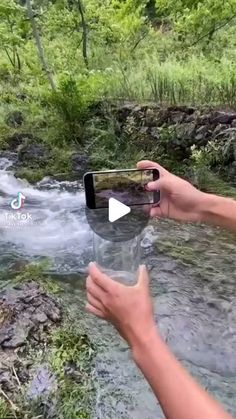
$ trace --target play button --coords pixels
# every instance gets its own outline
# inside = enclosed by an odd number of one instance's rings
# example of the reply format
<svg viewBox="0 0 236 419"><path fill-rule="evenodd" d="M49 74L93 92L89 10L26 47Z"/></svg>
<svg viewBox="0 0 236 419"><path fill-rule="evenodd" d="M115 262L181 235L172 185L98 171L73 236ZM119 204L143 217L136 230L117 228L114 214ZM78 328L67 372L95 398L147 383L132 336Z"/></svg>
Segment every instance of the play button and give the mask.
<svg viewBox="0 0 236 419"><path fill-rule="evenodd" d="M130 213L131 212L131 208L114 198L110 198L109 201L109 221L113 223L114 222Z"/></svg>
<svg viewBox="0 0 236 419"><path fill-rule="evenodd" d="M93 232L108 241L115 242L123 242L128 241L139 235L147 225L149 221L149 213L150 208L148 204L150 201L150 195L145 189L141 187L139 182L135 182L124 176L119 176L119 188L114 188L109 185L114 185L117 181L117 176L115 179L111 176L106 179L103 178L103 182L95 184L98 192L97 198L99 198L103 206L102 208L91 209L86 206L85 210L88 223ZM132 205L134 198L136 203L137 204ZM127 184L129 185L129 189L127 189Z"/></svg>

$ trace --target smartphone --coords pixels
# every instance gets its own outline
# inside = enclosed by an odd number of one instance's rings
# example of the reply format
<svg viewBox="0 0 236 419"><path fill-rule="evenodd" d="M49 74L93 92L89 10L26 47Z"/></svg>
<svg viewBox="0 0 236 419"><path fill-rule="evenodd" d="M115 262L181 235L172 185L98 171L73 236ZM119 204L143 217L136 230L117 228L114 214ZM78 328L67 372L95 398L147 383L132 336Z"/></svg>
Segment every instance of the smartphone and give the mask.
<svg viewBox="0 0 236 419"><path fill-rule="evenodd" d="M85 174L83 179L86 199L86 206L90 209L109 208L109 199L114 198L128 206L154 204L160 202L160 195L159 191L151 192L146 191L146 185L151 181L159 180L159 173L158 169L138 170L140 169L129 169L127 170L116 170L93 172L89 172Z"/></svg>

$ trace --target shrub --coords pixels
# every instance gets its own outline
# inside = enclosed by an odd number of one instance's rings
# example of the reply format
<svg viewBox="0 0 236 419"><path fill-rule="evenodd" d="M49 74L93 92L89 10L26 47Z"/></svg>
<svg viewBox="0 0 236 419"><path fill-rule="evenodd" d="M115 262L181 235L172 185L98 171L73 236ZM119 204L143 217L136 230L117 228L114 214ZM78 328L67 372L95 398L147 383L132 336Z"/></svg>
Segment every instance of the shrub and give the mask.
<svg viewBox="0 0 236 419"><path fill-rule="evenodd" d="M83 126L90 113L90 107L98 102L99 99L105 85L105 78L101 72L101 74L93 72L87 75L83 75L76 79L69 75L63 76L59 83L58 90L51 94L50 101L56 111L61 119L62 125L62 132L66 140L75 141L82 144L84 140Z"/></svg>

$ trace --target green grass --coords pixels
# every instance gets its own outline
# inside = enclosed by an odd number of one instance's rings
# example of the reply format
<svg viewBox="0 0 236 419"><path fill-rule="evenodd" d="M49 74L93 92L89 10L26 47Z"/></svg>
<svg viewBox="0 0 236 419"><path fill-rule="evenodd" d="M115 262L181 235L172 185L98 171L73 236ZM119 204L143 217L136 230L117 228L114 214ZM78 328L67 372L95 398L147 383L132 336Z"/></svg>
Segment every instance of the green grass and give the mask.
<svg viewBox="0 0 236 419"><path fill-rule="evenodd" d="M176 243L168 241L164 241L162 240L156 244L157 249L158 253L161 253L169 256L187 265L197 265L198 263L198 254L196 254L196 249L193 248L189 246L184 246L180 243Z"/></svg>
<svg viewBox="0 0 236 419"><path fill-rule="evenodd" d="M66 418L71 419L86 419L90 418L91 403L92 399L93 387L91 380L91 364L94 354L94 348L87 335L80 331L76 326L72 325L73 319L68 319L67 324L62 328L55 331L52 336L52 345L51 354L49 358L49 362L59 381L59 392L57 408L58 418L62 419ZM74 369L72 374L66 372L68 368Z"/></svg>
<svg viewBox="0 0 236 419"><path fill-rule="evenodd" d="M17 274L13 279L13 283L19 284L21 283L25 283L30 281L34 281L40 284L45 291L54 294L60 293L61 289L57 282L56 282L46 273L47 271L50 267L50 260L45 260L45 261L38 263L31 263L25 266L22 271Z"/></svg>
<svg viewBox="0 0 236 419"><path fill-rule="evenodd" d="M5 393L0 394L0 419L36 419L47 417L50 413L50 409L55 410L58 419L91 419L92 404L94 396L94 389L92 379L92 367L95 348L85 332L79 325L79 320L72 315L69 310L63 303L63 296L61 296L60 302L63 309L63 319L61 325L54 326L43 334L44 338L44 346L36 347L34 341L32 346L30 338L23 352L19 352L19 362L28 362L31 366L29 371L31 379L37 366L46 365L55 374L57 385L53 392L47 396L31 400L26 399L28 383L20 384L16 384L15 390L13 394ZM37 282L48 293L54 294L61 290L59 287L45 272L48 268L48 262L33 264L27 265L22 271L15 276L13 283L18 284L33 280ZM9 372L13 375L11 367ZM32 363L34 366L31 371ZM12 379L15 381L15 375Z"/></svg>
<svg viewBox="0 0 236 419"><path fill-rule="evenodd" d="M58 419L90 419L91 415L94 390L91 377L91 365L95 350L86 334L70 323L74 323L74 319L70 318L60 327L51 332L51 336L42 359L37 360L38 364L46 363L51 370L55 373L57 382L57 389L51 394L44 399L40 398L29 401L24 395L28 387L21 386L18 391L12 398L4 393L5 397L0 394L0 419L36 419L47 417L50 407L55 411ZM31 350L31 357L35 353ZM73 368L73 373L68 372Z"/></svg>
<svg viewBox="0 0 236 419"><path fill-rule="evenodd" d="M235 74L236 67L229 59L223 58L217 62L213 59L212 61L203 57L190 56L185 60L179 60L173 56L168 58L164 62L160 62L159 55L146 55L143 59L137 62L131 62L125 66L125 71L114 70L113 76L111 77L109 87L111 97L119 97L134 100L142 101L149 100L164 104L182 104L236 107L236 78Z"/></svg>
<svg viewBox="0 0 236 419"><path fill-rule="evenodd" d="M219 177L218 175L212 172L209 168L205 167L200 167L196 169L196 179L199 189L200 189L206 192L212 193L223 196L235 198L236 200L236 188L230 185Z"/></svg>
<svg viewBox="0 0 236 419"><path fill-rule="evenodd" d="M4 399L3 396L0 396L0 419L13 419L17 418L17 413L12 405Z"/></svg>

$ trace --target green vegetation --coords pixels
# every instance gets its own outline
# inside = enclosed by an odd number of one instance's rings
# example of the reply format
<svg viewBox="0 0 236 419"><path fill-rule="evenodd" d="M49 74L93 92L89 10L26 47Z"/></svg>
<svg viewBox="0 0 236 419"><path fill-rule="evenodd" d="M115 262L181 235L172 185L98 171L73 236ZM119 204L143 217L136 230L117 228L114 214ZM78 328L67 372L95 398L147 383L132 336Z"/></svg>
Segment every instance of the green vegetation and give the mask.
<svg viewBox="0 0 236 419"><path fill-rule="evenodd" d="M196 255L196 249L190 246L182 245L182 243L175 243L168 241L161 241L161 242L157 244L157 248L158 252L165 254L172 257L172 258L176 259L184 264L191 265L197 265L198 263L198 255Z"/></svg>
<svg viewBox="0 0 236 419"><path fill-rule="evenodd" d="M99 169L121 167L132 165L143 157L158 158L171 169L183 175L186 171L186 164L180 166L165 152L136 142L135 121L130 121L126 135L120 138L119 125L112 111L112 104L125 100L134 101L153 101L163 105L178 104L235 108L236 86L236 25L236 0L223 2L212 0L195 2L191 0L167 1L141 0L108 0L104 1L86 0L2 0L0 7L0 48L1 52L0 67L0 149L19 151L29 144L42 144L47 150L48 158L27 157L16 169L16 176L35 182L46 176L61 176L70 179L74 170L71 157L74 152L82 152L90 156L90 168ZM162 132L161 143L171 142L176 133Z"/></svg>
<svg viewBox="0 0 236 419"><path fill-rule="evenodd" d="M235 0L224 2L212 0L195 2L190 0L168 1L108 0L104 1L86 0L58 0L50 1L2 0L0 8L0 43L1 55L0 66L1 122L0 135L2 146L6 146L7 138L17 127L9 127L6 121L7 115L14 110L21 110L25 119L16 132L29 132L43 141L61 149L67 145L78 144L82 147L89 139L91 132L86 124L97 102L106 99L153 100L160 103L177 103L234 107L236 94L236 36L235 25L236 7ZM60 170L52 164L51 171Z"/></svg>
<svg viewBox="0 0 236 419"><path fill-rule="evenodd" d="M7 401L2 398L0 398L0 418L9 419L13 419L17 417L15 414L14 404L12 407Z"/></svg>
<svg viewBox="0 0 236 419"><path fill-rule="evenodd" d="M10 392L4 387L0 389L0 419L36 419L50 417L56 417L60 419L87 419L91 417L94 389L92 379L92 368L95 349L85 332L63 302L63 298L60 298L60 305L63 311L63 318L62 323L42 329L37 346L35 346L35 341L29 337L23 350L19 350L17 365L27 369L28 381L21 383L14 365L9 364L9 372L12 376L12 382L15 390ZM36 264L30 264L24 267L20 273L13 278L13 283L19 284L34 280L48 293L54 294L59 292L60 288L46 273L49 266L48 262L43 262ZM39 366L46 366L49 371L55 375L56 382L55 389L41 397L30 399L28 395L29 385Z"/></svg>
<svg viewBox="0 0 236 419"><path fill-rule="evenodd" d="M58 284L46 273L47 271L50 267L50 260L45 260L45 261L38 263L31 263L25 266L22 271L17 274L13 279L13 283L23 283L31 281L35 281L41 285L45 291L51 293L55 294L60 292L60 288Z"/></svg>
<svg viewBox="0 0 236 419"><path fill-rule="evenodd" d="M221 178L211 171L211 165L216 162L220 165L223 165L225 155L224 154L224 150L227 146L227 141L225 141L224 147L217 146L217 144L209 142L207 147L197 150L193 147L192 153L192 157L194 176L197 183L201 190L221 195L225 195L231 197L236 198L236 188L232 187L223 180Z"/></svg>
<svg viewBox="0 0 236 419"><path fill-rule="evenodd" d="M51 332L51 342L47 342L47 346L37 361L33 360L39 364L47 364L51 371L55 373L57 384L57 390L45 398L41 398L30 400L26 397L27 386L19 385L18 392L14 397L14 402L2 389L0 392L0 419L22 419L45 418L54 411L54 415L60 419L88 419L91 417L93 394L94 391L91 378L91 364L94 353L94 349L86 334L82 331L78 330L77 326L72 328L67 319L61 327ZM30 343L24 355L26 360L29 364L36 355L35 350L31 350Z"/></svg>
<svg viewBox="0 0 236 419"><path fill-rule="evenodd" d="M194 181L204 190L236 197L235 187L228 185L227 165L233 153L236 161L235 136L214 140L209 138L208 144L192 148L186 159L179 153L184 141L188 142L189 137L178 136L176 130L160 124L163 129L156 132L156 141L150 141L141 128L145 126L144 116L139 122L132 116L125 120L119 121L113 109L125 102L153 102L163 108L173 105L188 105L206 109L213 108L236 109L236 0L128 0L1 0L0 9L0 151L16 152L20 163L14 168L17 177L25 178L34 183L46 176L60 176L70 179L74 170L72 158L73 154L89 156L89 168L102 169L133 166L141 158L158 159L168 168L181 175L191 174ZM77 320L67 317L63 324L52 332L49 343L38 362L46 361L56 375L59 385L59 393L57 403L57 417L61 419L90 418L92 393L91 365L94 349L84 331L76 327ZM15 418L29 419L45 417L45 405L40 401L30 404L22 396L26 388L19 388L17 400L12 401L2 393L0 399L0 419ZM200 253L187 244L164 240L158 244L158 251L167 254L189 266L200 264L214 271L214 266L207 266L207 256ZM45 272L49 267L46 262L28 265L15 276L14 281L19 284L33 279L41 284L45 292L59 292L60 288ZM196 251L199 258L196 262Z"/></svg>
<svg viewBox="0 0 236 419"><path fill-rule="evenodd" d="M93 388L91 380L91 363L94 353L94 349L88 339L87 335L75 329L74 325L72 326L73 319L70 318L64 327L55 331L52 336L52 347L51 354L49 358L52 369L56 374L59 380L59 385L60 391L59 393L57 411L58 417L62 419L67 418L73 419L75 418L86 419L90 418L89 410ZM66 373L66 368L71 370L70 374Z"/></svg>

